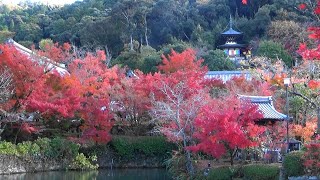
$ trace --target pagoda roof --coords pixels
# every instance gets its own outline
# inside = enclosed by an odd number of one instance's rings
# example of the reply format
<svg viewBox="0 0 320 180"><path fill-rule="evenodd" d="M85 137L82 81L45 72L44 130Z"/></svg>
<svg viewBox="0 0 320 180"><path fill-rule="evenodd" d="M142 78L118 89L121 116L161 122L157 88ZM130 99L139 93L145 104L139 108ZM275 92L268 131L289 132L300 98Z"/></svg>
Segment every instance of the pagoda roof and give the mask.
<svg viewBox="0 0 320 180"><path fill-rule="evenodd" d="M224 32L220 34L222 35L242 35L242 32L239 32L235 30L231 27L230 26L229 30L228 30Z"/></svg>
<svg viewBox="0 0 320 180"><path fill-rule="evenodd" d="M258 106L258 110L263 114L263 119L260 120L287 120L287 115L281 113L276 110L273 104L272 97L270 96L255 96L239 95L240 99L246 101L251 104L253 105L257 105Z"/></svg>
<svg viewBox="0 0 320 180"><path fill-rule="evenodd" d="M248 47L244 44L236 44L238 43L233 44L229 44L225 43L227 44L217 46L220 48L241 48Z"/></svg>

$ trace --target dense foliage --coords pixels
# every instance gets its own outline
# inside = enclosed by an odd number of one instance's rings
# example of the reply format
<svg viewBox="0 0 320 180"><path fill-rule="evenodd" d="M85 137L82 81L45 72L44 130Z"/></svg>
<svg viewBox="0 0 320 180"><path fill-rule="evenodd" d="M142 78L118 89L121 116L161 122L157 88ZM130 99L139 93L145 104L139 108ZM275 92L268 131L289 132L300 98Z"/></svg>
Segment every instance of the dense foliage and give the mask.
<svg viewBox="0 0 320 180"><path fill-rule="evenodd" d="M38 4L21 3L18 7L0 6L0 40L10 37L26 46L36 44L33 48L34 54L28 55L7 44L0 45L0 84L3 85L0 92L1 138L17 143L25 139L34 139L38 136L51 137L58 135L66 136L74 142L103 144L111 140L110 130L115 122L125 126L151 124L154 129L150 134L162 133L168 140L176 144L177 150L168 162L181 175L193 175L195 170L193 164L194 152L201 151L216 158L229 157L232 165L234 155L241 149L265 146L270 149L283 148L284 130L283 126L262 127L257 125L262 116L256 106L247 105L238 99L241 94L274 96L276 109L284 107L283 95L284 89L283 78L291 77L293 87L289 86L292 106L289 113L294 115L294 125L289 125L293 130L291 136L296 136L305 142L310 142L314 135L316 121L315 114L318 118L318 134L320 125L319 66L319 47L315 46L320 38L319 26L308 28L312 33L309 37L317 41L313 42L307 39L306 25L319 19L320 9L320 1L310 1L304 4L294 1L243 1L212 0L206 1L142 0L132 1L86 0L61 7L54 7ZM247 67L252 67L258 69L250 82L244 76L230 79L225 84L218 80L203 78L208 70L233 70L237 67L220 50L216 50L217 45L225 42L218 35L227 28L230 14L235 19L234 28L244 32L244 43L250 44L249 49L262 57L252 58ZM0 144L4 153L21 156L40 153L50 158L76 157L72 168L93 168L86 157L78 153L78 146L72 143L62 146L68 142L62 139L38 139L35 143L25 142L16 145L6 142ZM140 152L148 156L163 156L172 149L162 137L157 140L150 137L128 139L116 136L111 143L119 155L125 158L131 158L135 152ZM246 166L243 170L244 177L251 179L273 179L278 177L278 167ZM309 144L305 156L304 165L312 175L319 173L318 150L318 144ZM52 68L52 64L60 66L60 62L65 65L63 74ZM298 42L305 42L297 52Z"/></svg>
<svg viewBox="0 0 320 180"><path fill-rule="evenodd" d="M124 0L113 1L93 0L85 0L61 7L41 4L33 4L29 2L21 3L17 6L1 5L0 10L1 17L0 26L0 40L10 37L29 48L32 43L41 46L39 42L43 39L51 38L55 42L63 43L68 42L76 47L78 51L92 51L98 48L108 51L118 64L124 64L134 69L138 68L142 70L143 66L150 63L150 59L163 53L154 53L149 57L145 52L145 47L151 46L158 51L170 44L175 44L180 41L184 42L195 48L200 49L206 54L215 49L224 42L219 36L221 32L228 29L229 15L235 18L235 29L244 32L244 43L250 44L255 52L256 48L257 38L267 37L278 42L290 55L295 56L294 47L298 47L298 41L306 40L306 33L298 34L299 40L293 38L293 31L299 32L306 27L307 22L312 20L313 16L296 8L299 2L293 1L250 1L244 4L245 1L236 0L232 1L225 0L219 1L213 0L205 1L199 0L195 1L187 0L180 1L168 0L140 0L136 1ZM146 71L155 71L147 66ZM286 25L289 20L295 24ZM286 41L281 41L280 37L285 37ZM127 56L134 56L131 61Z"/></svg>

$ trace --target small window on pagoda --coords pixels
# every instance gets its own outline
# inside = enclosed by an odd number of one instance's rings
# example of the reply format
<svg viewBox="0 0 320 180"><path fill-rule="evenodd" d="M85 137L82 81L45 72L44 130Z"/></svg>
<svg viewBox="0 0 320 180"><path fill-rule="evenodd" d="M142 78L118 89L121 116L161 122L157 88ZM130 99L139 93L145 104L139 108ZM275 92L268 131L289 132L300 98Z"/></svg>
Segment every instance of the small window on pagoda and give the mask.
<svg viewBox="0 0 320 180"><path fill-rule="evenodd" d="M229 56L234 56L235 54L235 50L234 49L230 49L229 52Z"/></svg>
<svg viewBox="0 0 320 180"><path fill-rule="evenodd" d="M236 49L235 52L236 55L240 55L240 49Z"/></svg>

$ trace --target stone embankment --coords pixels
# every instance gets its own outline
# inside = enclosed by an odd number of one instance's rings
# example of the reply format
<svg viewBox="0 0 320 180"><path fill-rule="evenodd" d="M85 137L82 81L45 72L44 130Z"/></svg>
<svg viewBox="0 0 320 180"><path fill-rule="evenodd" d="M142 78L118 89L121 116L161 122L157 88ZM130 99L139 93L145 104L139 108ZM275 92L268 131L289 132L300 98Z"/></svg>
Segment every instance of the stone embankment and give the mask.
<svg viewBox="0 0 320 180"><path fill-rule="evenodd" d="M66 169L67 165L72 161L68 160L63 160L59 161L47 159L31 157L33 158L29 158L25 157L24 158L16 156L8 155L0 155L0 174L24 173L28 172L49 171Z"/></svg>
<svg viewBox="0 0 320 180"><path fill-rule="evenodd" d="M56 160L32 157L22 157L7 155L0 155L0 174L8 174L19 173L34 172L47 171L66 170L71 162L71 160L64 159L62 160ZM106 151L106 152L98 156L98 163L100 168L160 168L164 167L163 160L162 158L154 157L148 157L144 155L139 154L135 154L132 158L128 159L117 156L114 152L110 151Z"/></svg>

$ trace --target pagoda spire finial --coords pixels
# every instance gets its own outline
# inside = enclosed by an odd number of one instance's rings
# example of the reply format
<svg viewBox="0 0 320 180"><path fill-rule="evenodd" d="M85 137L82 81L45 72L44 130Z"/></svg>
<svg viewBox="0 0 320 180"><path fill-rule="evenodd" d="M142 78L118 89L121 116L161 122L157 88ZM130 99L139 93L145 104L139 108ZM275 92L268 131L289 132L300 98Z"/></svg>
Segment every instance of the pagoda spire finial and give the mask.
<svg viewBox="0 0 320 180"><path fill-rule="evenodd" d="M233 26L232 17L230 13L230 19L229 24L231 30Z"/></svg>

